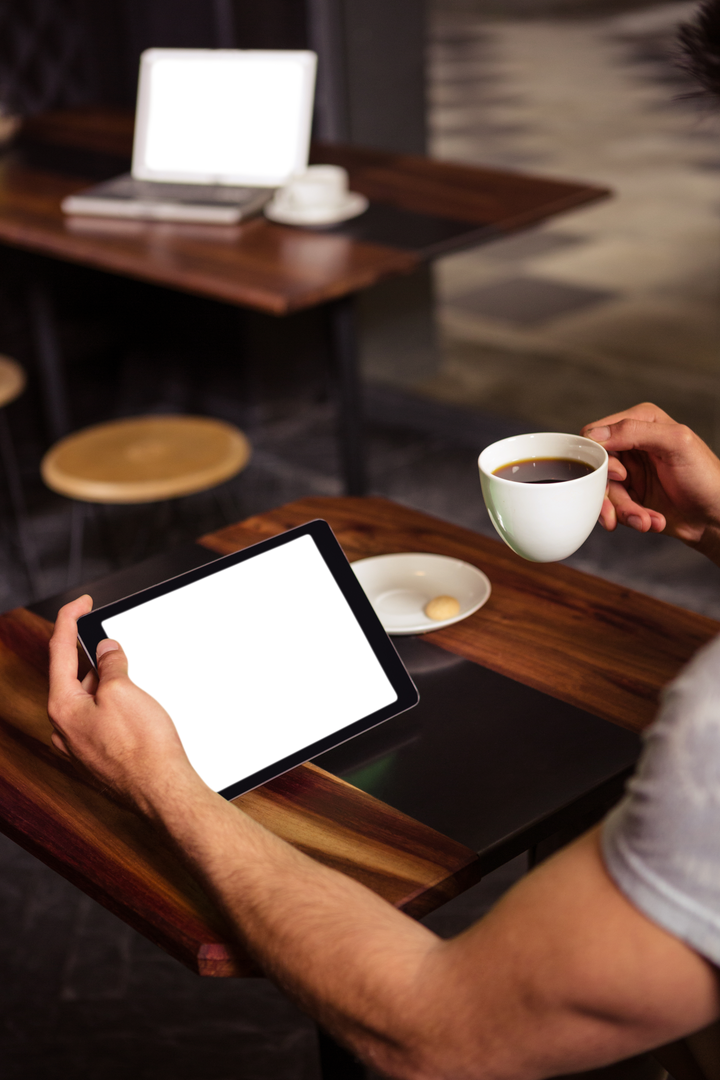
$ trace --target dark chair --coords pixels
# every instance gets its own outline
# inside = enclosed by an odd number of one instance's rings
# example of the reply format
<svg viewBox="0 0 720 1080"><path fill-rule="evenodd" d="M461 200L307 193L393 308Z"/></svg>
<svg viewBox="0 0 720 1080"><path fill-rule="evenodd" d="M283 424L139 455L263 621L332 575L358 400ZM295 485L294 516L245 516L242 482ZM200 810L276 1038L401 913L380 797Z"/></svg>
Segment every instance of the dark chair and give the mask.
<svg viewBox="0 0 720 1080"><path fill-rule="evenodd" d="M49 109L80 105L93 99L93 91L89 43L83 18L84 4L79 0L5 0L0 6L0 102L10 111L26 116Z"/></svg>

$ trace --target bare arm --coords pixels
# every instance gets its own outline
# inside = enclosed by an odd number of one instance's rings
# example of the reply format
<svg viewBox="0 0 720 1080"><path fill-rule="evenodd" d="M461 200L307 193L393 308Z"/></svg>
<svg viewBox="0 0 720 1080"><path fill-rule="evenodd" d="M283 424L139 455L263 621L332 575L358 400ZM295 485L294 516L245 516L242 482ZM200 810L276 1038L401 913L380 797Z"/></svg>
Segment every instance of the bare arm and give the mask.
<svg viewBox="0 0 720 1080"><path fill-rule="evenodd" d="M667 532L702 552L720 565L720 460L691 429L678 423L656 406L645 403L586 425L581 433L603 444L610 455L608 494L601 513L601 524L612 532L619 522L639 531Z"/></svg>
<svg viewBox="0 0 720 1080"><path fill-rule="evenodd" d="M720 1011L715 969L688 947L649 921L624 898L604 870L596 834L590 834L529 875L478 925L446 943L353 881L312 861L251 821L240 810L208 789L190 767L168 715L129 681L123 651L101 642L100 677L77 682L76 618L91 606L86 597L62 609L52 642L50 711L57 749L70 755L163 830L223 907L237 933L259 959L266 971L312 1014L379 1071L391 1076L415 1078L534 1078L592 1067L668 1041L713 1021Z"/></svg>

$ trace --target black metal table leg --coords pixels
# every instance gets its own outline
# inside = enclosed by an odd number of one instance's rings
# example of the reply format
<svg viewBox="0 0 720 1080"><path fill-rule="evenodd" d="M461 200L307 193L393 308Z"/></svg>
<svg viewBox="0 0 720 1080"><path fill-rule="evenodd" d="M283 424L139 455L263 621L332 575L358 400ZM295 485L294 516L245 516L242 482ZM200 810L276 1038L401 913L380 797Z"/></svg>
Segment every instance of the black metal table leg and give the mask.
<svg viewBox="0 0 720 1080"><path fill-rule="evenodd" d="M66 384L52 301L48 288L43 281L37 281L30 286L28 296L36 353L41 374L43 399L48 433L53 443L71 431L70 413Z"/></svg>
<svg viewBox="0 0 720 1080"><path fill-rule="evenodd" d="M363 495L367 493L366 467L363 434L361 384L358 367L358 355L354 305L354 296L348 296L332 302L328 305L332 354L338 391L338 433L345 483L346 495Z"/></svg>
<svg viewBox="0 0 720 1080"><path fill-rule="evenodd" d="M333 1040L322 1028L317 1027L320 1068L320 1073L322 1080L366 1080L366 1070L364 1065L348 1051Z"/></svg>
<svg viewBox="0 0 720 1080"><path fill-rule="evenodd" d="M19 547L33 598L37 597L39 591L40 573L35 543L29 532L26 508L21 479L9 426L4 409L0 409L0 456L2 460L9 494L15 520Z"/></svg>
<svg viewBox="0 0 720 1080"><path fill-rule="evenodd" d="M87 510L87 504L78 500L73 500L71 506L71 516L69 542L68 569L66 584L68 588L82 579L82 563L85 521Z"/></svg>

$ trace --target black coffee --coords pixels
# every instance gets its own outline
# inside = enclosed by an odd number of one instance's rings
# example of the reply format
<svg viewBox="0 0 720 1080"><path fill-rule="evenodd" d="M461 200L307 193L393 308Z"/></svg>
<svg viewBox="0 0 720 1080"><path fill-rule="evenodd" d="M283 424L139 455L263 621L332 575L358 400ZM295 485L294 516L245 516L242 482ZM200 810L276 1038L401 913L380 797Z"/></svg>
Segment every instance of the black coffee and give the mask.
<svg viewBox="0 0 720 1080"><path fill-rule="evenodd" d="M537 458L513 462L494 470L493 475L508 480L524 483L545 484L562 482L576 479L587 475L594 471L593 467L583 462L575 460L562 458Z"/></svg>

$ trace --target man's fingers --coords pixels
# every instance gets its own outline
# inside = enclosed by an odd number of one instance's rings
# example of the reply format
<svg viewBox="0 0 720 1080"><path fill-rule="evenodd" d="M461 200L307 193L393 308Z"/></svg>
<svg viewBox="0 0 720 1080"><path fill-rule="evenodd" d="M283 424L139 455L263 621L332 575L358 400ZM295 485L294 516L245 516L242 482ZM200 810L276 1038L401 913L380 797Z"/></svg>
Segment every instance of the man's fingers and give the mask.
<svg viewBox="0 0 720 1080"><path fill-rule="evenodd" d="M93 696L96 692L98 684L98 678L95 670L91 668L82 680L81 685L82 689L89 695Z"/></svg>
<svg viewBox="0 0 720 1080"><path fill-rule="evenodd" d="M612 503L617 521L637 531L645 533L649 531L662 532L667 524L664 516L658 512L647 508L634 498L623 485L616 482L611 482L608 486L608 500ZM613 527L606 524L606 528Z"/></svg>
<svg viewBox="0 0 720 1080"><path fill-rule="evenodd" d="M96 660L99 660L103 655L120 649L119 643L113 639L105 638L99 642L96 648Z"/></svg>
<svg viewBox="0 0 720 1080"><path fill-rule="evenodd" d="M672 418L660 408L649 402L645 402L628 409L604 417L584 426L580 433L586 437L592 437L587 433L594 428L613 425L624 419L636 419L648 422L672 422Z"/></svg>
<svg viewBox="0 0 720 1080"><path fill-rule="evenodd" d="M681 458L693 440L691 431L682 425L672 423L652 422L636 419L627 418L615 423L586 428L585 435L604 446L609 453L616 453L635 450L668 457Z"/></svg>
<svg viewBox="0 0 720 1080"><path fill-rule="evenodd" d="M608 476L610 480L623 481L627 478L627 470L624 464L615 456L610 453L608 461Z"/></svg>
<svg viewBox="0 0 720 1080"><path fill-rule="evenodd" d="M618 523L614 505L606 494L600 513L599 520L600 525L607 531L611 532L615 530Z"/></svg>
<svg viewBox="0 0 720 1080"><path fill-rule="evenodd" d="M50 676L51 698L78 690L77 619L92 610L92 598L87 594L62 607L58 614L50 644Z"/></svg>
<svg viewBox="0 0 720 1080"><path fill-rule="evenodd" d="M650 515L646 508L633 499L631 495L623 485L612 482L608 486L608 496L613 504L618 522L640 532L648 532L651 527L651 520Z"/></svg>
<svg viewBox="0 0 720 1080"><path fill-rule="evenodd" d="M131 661L123 644L115 637L105 637L97 643L97 649L95 654L97 661L97 672L100 684L107 683L108 679L113 678L126 677L131 674Z"/></svg>

